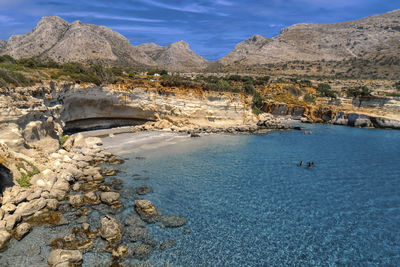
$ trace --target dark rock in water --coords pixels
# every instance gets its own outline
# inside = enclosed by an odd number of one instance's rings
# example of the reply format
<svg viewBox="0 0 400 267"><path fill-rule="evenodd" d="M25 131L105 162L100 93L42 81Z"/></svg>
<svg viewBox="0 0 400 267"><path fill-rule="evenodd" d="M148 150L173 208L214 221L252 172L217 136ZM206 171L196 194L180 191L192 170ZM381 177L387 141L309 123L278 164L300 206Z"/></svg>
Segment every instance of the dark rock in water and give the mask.
<svg viewBox="0 0 400 267"><path fill-rule="evenodd" d="M146 185L142 185L140 186L135 188L137 193L137 194L142 195L143 195L153 192L153 190L151 186Z"/></svg>
<svg viewBox="0 0 400 267"><path fill-rule="evenodd" d="M130 215L126 217L125 221L125 225L127 226L144 227L147 225L137 216L133 215Z"/></svg>
<svg viewBox="0 0 400 267"><path fill-rule="evenodd" d="M143 220L149 223L153 223L157 221L161 215L161 212L157 210L155 206L148 200L135 200L135 208L137 212L142 219Z"/></svg>
<svg viewBox="0 0 400 267"><path fill-rule="evenodd" d="M129 226L131 227L127 227L125 230L131 242L144 241L150 239L152 239L152 236L148 233L146 228L144 227L137 227Z"/></svg>
<svg viewBox="0 0 400 267"><path fill-rule="evenodd" d="M132 179L137 180L148 180L151 178L147 177L135 177Z"/></svg>
<svg viewBox="0 0 400 267"><path fill-rule="evenodd" d="M160 219L160 223L165 227L171 227L169 228L176 227L180 227L186 224L187 222L187 221L183 216L173 215L169 215L165 216L162 216Z"/></svg>
<svg viewBox="0 0 400 267"><path fill-rule="evenodd" d="M15 238L18 240L20 240L31 231L32 227L29 223L22 223L16 227L15 234Z"/></svg>
<svg viewBox="0 0 400 267"><path fill-rule="evenodd" d="M196 138L200 137L200 135L196 133L192 133L191 132L190 137Z"/></svg>
<svg viewBox="0 0 400 267"><path fill-rule="evenodd" d="M170 248L177 246L177 241L175 240L169 240L162 242L160 245L160 251L163 251Z"/></svg>
<svg viewBox="0 0 400 267"><path fill-rule="evenodd" d="M146 158L141 156L137 156L136 158L135 156L135 159L140 160L145 160Z"/></svg>
<svg viewBox="0 0 400 267"><path fill-rule="evenodd" d="M153 247L149 245L139 245L135 250L133 254L133 257L137 259L144 259L148 258L151 254L153 250Z"/></svg>
<svg viewBox="0 0 400 267"><path fill-rule="evenodd" d="M105 170L101 173L106 176L111 176L115 175L120 172L119 170L111 169L107 170Z"/></svg>

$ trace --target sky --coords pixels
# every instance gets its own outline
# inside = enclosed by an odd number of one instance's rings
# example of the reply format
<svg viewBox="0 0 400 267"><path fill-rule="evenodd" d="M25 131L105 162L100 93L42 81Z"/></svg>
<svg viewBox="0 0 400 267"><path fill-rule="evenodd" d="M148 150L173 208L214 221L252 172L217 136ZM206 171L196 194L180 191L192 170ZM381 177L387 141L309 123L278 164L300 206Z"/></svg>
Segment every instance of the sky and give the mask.
<svg viewBox="0 0 400 267"><path fill-rule="evenodd" d="M380 14L400 8L400 0L252 0L195 0L191 1L173 0L90 0L83 1L64 0L0 0L0 39L6 40L12 35L22 34L30 31L43 16L52 16L57 15L70 22L77 20L87 23L107 26L127 37L133 45L151 42L164 46L182 40L188 42L192 50L209 60L217 60L230 52L236 44L256 34L266 37L273 37L279 34L281 29L296 23L332 23L358 19L376 14Z"/></svg>

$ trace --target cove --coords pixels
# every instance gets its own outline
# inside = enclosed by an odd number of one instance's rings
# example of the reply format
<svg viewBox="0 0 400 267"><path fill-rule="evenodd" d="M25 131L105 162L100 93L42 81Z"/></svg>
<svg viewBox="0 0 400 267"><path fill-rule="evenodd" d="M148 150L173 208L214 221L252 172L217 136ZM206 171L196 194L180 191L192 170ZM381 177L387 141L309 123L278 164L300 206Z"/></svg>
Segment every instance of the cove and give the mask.
<svg viewBox="0 0 400 267"><path fill-rule="evenodd" d="M175 239L178 245L163 252L154 252L149 261L155 265L167 263L176 266L301 266L320 265L327 266L346 265L371 266L375 265L396 266L400 265L400 232L398 228L400 220L400 135L398 131L354 128L324 125L310 125L311 136L298 131L275 132L265 135L212 135L180 142L172 145L130 153L119 177L124 183L124 187L131 188L144 184L152 186L155 192L143 197L154 203L165 215L176 214L185 216L189 223L182 228L165 229L153 224L149 229L159 241ZM296 166L301 161L313 161L316 165L312 169ZM134 173L149 177L147 181L138 181L131 178Z"/></svg>

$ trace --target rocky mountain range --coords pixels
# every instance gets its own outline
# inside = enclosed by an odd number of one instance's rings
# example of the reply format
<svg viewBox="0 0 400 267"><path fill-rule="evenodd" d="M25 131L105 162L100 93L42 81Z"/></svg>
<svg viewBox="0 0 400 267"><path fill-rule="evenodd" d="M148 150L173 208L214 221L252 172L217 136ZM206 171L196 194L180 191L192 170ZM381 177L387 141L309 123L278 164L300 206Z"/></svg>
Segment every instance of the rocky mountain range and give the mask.
<svg viewBox="0 0 400 267"><path fill-rule="evenodd" d="M364 65L369 69L373 64L383 66L400 65L400 9L383 14L373 16L358 20L331 24L316 24L306 23L296 24L282 30L280 34L273 38L267 38L260 35L256 35L236 45L233 51L216 62L211 63L192 51L186 42L180 41L167 46L162 46L152 43L142 44L138 46L132 46L127 38L105 26L83 24L79 21L70 23L58 17L44 17L30 33L10 37L8 41L0 41L0 54L8 54L16 58L37 57L45 59L52 59L58 62L104 63L109 65L130 66L149 68L161 67L171 70L199 71L216 66L230 70L243 69L250 67L276 64L275 69L286 71L286 62L345 62L349 60L362 60ZM346 63L339 66L344 74L349 68L357 68L361 66ZM326 64L317 68L323 72L330 72L333 67ZM297 69L298 66L290 66L293 71L304 70L311 71L310 67L304 68L304 64ZM366 66L364 60L369 62ZM384 70L390 72L391 68Z"/></svg>
<svg viewBox="0 0 400 267"><path fill-rule="evenodd" d="M266 38L259 35L255 35L248 39L238 44L231 53L219 60L219 63L226 65L238 64L243 65L250 65L294 61L314 61L323 60L327 61L331 60L336 61L352 58L374 59L378 56L392 56L398 58L400 50L400 9L380 15L377 15L358 20L331 24L314 24L308 23L296 24L282 30L280 34L273 38Z"/></svg>
<svg viewBox="0 0 400 267"><path fill-rule="evenodd" d="M144 44L136 47L130 44L129 40L125 37L107 27L89 24L84 24L79 21L69 23L61 18L56 16L50 17L43 17L33 30L25 34L10 37L8 41L0 43L1 54L7 54L15 58L21 58L38 57L44 59L50 59L62 63L66 62L99 63L114 65L153 67L164 67L173 70L185 68L186 69L198 69L204 67L207 61L203 58L191 51L188 44L183 41L177 42L165 47L160 46L153 44Z"/></svg>

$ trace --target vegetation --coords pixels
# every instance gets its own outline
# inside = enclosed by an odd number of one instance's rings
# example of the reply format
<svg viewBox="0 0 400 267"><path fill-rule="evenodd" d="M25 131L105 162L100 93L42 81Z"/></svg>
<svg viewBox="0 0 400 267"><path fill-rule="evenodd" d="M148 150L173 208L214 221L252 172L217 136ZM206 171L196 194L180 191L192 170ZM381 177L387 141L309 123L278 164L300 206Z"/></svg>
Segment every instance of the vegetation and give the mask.
<svg viewBox="0 0 400 267"><path fill-rule="evenodd" d="M395 82L394 87L398 90L400 90L400 81L396 81L398 82Z"/></svg>
<svg viewBox="0 0 400 267"><path fill-rule="evenodd" d="M162 69L163 70L156 69L154 70L150 70L152 71L147 72L147 75L151 75L151 76L155 74L160 74L161 76L164 75L168 75L168 72L166 70Z"/></svg>
<svg viewBox="0 0 400 267"><path fill-rule="evenodd" d="M325 83L320 83L316 89L319 94L319 96L325 97L336 98L338 98L337 97L336 93L332 90L330 85Z"/></svg>
<svg viewBox="0 0 400 267"><path fill-rule="evenodd" d="M356 86L358 87L354 87L347 89L346 93L348 97L352 97L354 98L359 97L363 97L370 96L371 94L371 90L366 86Z"/></svg>
<svg viewBox="0 0 400 267"><path fill-rule="evenodd" d="M315 101L315 97L310 94L305 94L304 97L304 101L307 102L314 103Z"/></svg>
<svg viewBox="0 0 400 267"><path fill-rule="evenodd" d="M261 95L257 92L256 91L253 95L252 102L252 107L253 113L257 115L261 113L262 113L263 100L262 99Z"/></svg>
<svg viewBox="0 0 400 267"><path fill-rule="evenodd" d="M40 173L40 172L36 166L29 162L25 161L25 165L24 163L19 163L17 166L18 171L20 171L21 173L21 177L18 179L16 179L16 180L21 187L29 187L30 185L30 181L32 177L33 176ZM29 165L29 169L26 168L26 164ZM22 170L24 171L21 172L21 170Z"/></svg>
<svg viewBox="0 0 400 267"><path fill-rule="evenodd" d="M71 136L66 135L62 135L64 136L61 136L59 141L60 145L60 148L62 148L65 143L69 138Z"/></svg>

